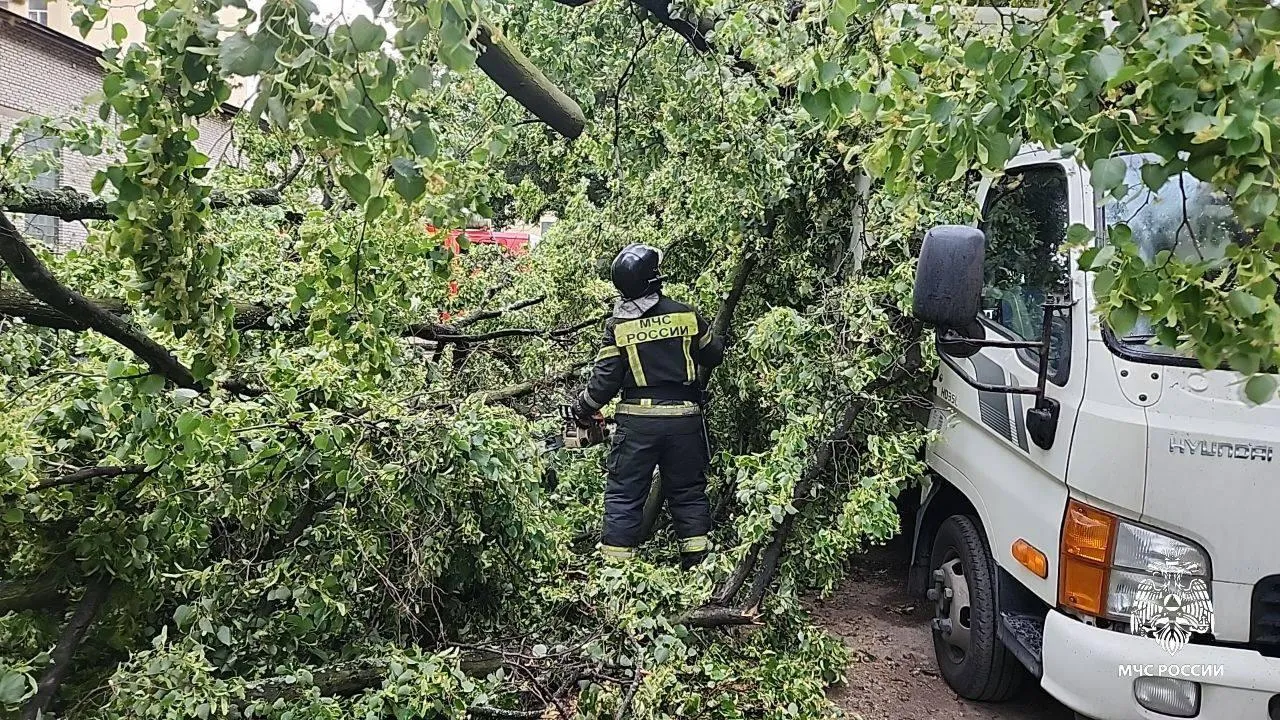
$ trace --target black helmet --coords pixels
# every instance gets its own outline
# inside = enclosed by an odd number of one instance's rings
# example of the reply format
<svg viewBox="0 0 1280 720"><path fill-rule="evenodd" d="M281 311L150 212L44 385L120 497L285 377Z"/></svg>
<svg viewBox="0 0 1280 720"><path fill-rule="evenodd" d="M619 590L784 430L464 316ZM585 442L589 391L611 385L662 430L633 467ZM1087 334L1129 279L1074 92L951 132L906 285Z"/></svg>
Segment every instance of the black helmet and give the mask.
<svg viewBox="0 0 1280 720"><path fill-rule="evenodd" d="M631 244L624 248L613 261L611 271L611 279L624 300L636 299L661 289L661 278L659 272L659 265L661 261L661 250L642 244Z"/></svg>

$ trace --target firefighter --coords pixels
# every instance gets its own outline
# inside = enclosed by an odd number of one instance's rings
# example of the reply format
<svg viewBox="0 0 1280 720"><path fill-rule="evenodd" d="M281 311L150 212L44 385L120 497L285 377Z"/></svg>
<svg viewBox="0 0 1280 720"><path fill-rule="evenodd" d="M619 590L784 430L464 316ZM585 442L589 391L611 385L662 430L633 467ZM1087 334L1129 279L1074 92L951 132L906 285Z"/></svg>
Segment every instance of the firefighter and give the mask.
<svg viewBox="0 0 1280 720"><path fill-rule="evenodd" d="M612 263L612 280L620 295L605 329L603 346L596 359L589 383L572 405L576 422L586 427L598 417L599 410L622 391L615 413L617 425L608 458L601 553L608 559L630 558L641 541L643 510L656 465L660 467L662 491L680 541L682 567L687 570L702 561L707 552L711 517L706 491L705 469L710 460L703 416L704 394L698 379L698 367L714 368L723 361L723 345L697 310L662 295L661 251L643 244L632 244L623 249Z"/></svg>

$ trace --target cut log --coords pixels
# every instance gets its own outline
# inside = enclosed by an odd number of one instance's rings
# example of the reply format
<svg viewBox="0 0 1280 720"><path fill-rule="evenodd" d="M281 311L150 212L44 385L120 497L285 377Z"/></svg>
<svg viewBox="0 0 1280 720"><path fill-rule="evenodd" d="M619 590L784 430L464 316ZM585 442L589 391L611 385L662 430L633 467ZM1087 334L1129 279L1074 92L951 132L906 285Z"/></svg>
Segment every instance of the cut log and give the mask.
<svg viewBox="0 0 1280 720"><path fill-rule="evenodd" d="M476 38L480 48L477 64L481 70L520 104L557 132L569 139L574 139L581 135L585 126L585 116L580 106L542 73L512 44L503 35L499 29L482 22Z"/></svg>

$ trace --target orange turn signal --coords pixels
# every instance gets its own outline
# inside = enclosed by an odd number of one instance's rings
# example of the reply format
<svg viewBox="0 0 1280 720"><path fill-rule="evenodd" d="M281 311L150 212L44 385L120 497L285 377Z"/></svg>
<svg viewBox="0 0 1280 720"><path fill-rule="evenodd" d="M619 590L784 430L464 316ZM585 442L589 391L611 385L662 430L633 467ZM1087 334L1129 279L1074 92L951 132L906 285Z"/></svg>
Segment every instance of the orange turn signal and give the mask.
<svg viewBox="0 0 1280 720"><path fill-rule="evenodd" d="M1104 613L1109 565L1111 560L1117 519L1113 514L1074 501L1069 502L1065 515L1061 541L1060 604L1098 617Z"/></svg>
<svg viewBox="0 0 1280 720"><path fill-rule="evenodd" d="M1106 565L1110 560L1111 543L1116 524L1115 516L1073 500L1068 503L1062 535L1063 553L1100 565Z"/></svg>
<svg viewBox="0 0 1280 720"><path fill-rule="evenodd" d="M1012 546L1012 555L1018 562L1033 573L1042 578L1046 578L1048 571L1047 557L1043 553L1023 539L1017 539Z"/></svg>

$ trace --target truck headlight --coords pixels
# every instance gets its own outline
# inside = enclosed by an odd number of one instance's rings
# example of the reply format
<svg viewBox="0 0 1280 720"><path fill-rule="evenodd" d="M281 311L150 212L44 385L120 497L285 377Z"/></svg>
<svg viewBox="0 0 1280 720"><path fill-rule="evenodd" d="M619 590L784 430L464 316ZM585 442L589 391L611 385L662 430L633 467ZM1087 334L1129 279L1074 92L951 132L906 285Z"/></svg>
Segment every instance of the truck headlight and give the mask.
<svg viewBox="0 0 1280 720"><path fill-rule="evenodd" d="M1061 552L1060 603L1086 614L1116 620L1129 620L1143 584L1155 581L1161 576L1176 574L1184 581L1199 577L1208 588L1210 581L1209 559L1203 549L1189 541L1072 500L1068 505L1064 519Z"/></svg>

